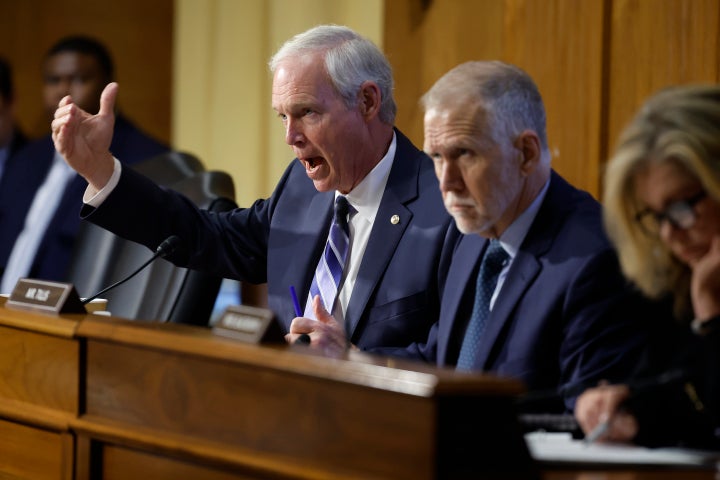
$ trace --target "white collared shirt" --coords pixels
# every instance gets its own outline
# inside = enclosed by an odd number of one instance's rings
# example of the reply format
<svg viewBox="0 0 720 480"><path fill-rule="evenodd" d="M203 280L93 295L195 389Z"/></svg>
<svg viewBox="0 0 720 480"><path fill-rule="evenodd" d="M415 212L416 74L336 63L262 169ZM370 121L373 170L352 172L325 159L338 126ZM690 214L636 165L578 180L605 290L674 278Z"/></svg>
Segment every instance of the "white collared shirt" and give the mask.
<svg viewBox="0 0 720 480"><path fill-rule="evenodd" d="M359 270L370 235L389 176L395 155L397 142L395 132L386 154L367 176L351 191L345 196L350 204L357 212L351 216L349 223L350 237L350 245L336 304L332 314L340 324L344 324L344 316L352 294ZM308 294L307 310L312 300ZM335 197L342 194L335 192Z"/></svg>
<svg viewBox="0 0 720 480"><path fill-rule="evenodd" d="M17 238L12 249L0 286L0 291L7 293L11 292L18 279L26 277L29 273L41 242L52 219L57 209L69 182L75 177L76 173L65 161L59 153L55 152L52 165L43 183L35 194L32 204L25 218L24 228Z"/></svg>

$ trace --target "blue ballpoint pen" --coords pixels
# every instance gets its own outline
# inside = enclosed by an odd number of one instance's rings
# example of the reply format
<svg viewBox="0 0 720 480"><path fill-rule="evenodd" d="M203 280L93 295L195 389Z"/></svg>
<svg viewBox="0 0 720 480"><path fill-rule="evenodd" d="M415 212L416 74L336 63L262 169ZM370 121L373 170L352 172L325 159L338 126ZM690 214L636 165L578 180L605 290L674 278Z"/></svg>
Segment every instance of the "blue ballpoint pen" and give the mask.
<svg viewBox="0 0 720 480"><path fill-rule="evenodd" d="M301 317L303 316L303 312L302 312L294 286L290 286L290 292L292 299L295 313L296 317Z"/></svg>
<svg viewBox="0 0 720 480"><path fill-rule="evenodd" d="M296 317L302 317L303 315L296 293L294 286L290 286L290 292L292 299ZM309 345L311 342L311 337L307 334L300 334L294 343L298 344L302 344Z"/></svg>

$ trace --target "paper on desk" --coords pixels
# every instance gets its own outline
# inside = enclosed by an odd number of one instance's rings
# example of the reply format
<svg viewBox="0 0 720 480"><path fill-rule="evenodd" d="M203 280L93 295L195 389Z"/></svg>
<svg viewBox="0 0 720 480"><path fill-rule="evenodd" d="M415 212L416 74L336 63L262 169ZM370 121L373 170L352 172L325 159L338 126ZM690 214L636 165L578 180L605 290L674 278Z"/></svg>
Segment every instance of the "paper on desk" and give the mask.
<svg viewBox="0 0 720 480"><path fill-rule="evenodd" d="M534 459L541 462L554 463L625 465L692 466L696 467L717 468L720 457L720 452L713 452L676 448L657 448L653 449L628 445L596 443L588 445L581 440L574 440L569 433L532 432L525 435L525 439L531 454Z"/></svg>

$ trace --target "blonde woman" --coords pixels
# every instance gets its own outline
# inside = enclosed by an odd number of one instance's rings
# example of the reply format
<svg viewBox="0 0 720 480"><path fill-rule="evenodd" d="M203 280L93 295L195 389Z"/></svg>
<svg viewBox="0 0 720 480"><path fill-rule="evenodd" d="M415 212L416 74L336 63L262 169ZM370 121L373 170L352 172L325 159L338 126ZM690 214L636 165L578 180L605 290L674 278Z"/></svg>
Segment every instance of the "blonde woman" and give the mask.
<svg viewBox="0 0 720 480"><path fill-rule="evenodd" d="M647 297L671 299L676 325L656 325L655 339L647 360L645 380L625 385L603 386L586 391L577 401L575 415L586 434L602 431L601 440L632 442L651 445L675 444L718 446L715 430L718 425L720 360L720 86L684 86L664 90L649 99L622 135L605 174L604 219L609 236L617 249L623 272Z"/></svg>

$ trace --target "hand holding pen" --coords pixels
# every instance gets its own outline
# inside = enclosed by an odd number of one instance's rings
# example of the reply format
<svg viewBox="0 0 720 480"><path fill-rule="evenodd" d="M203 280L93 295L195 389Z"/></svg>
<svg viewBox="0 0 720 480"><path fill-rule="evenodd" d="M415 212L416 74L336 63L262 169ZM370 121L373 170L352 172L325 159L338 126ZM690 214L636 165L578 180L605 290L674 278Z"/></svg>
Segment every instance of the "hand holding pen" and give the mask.
<svg viewBox="0 0 720 480"><path fill-rule="evenodd" d="M294 288L290 286L290 293L292 298L296 316L292 322L286 339L289 343L306 344L321 350L327 355L336 356L345 352L349 346L344 329L324 307L319 296L313 297L311 305L315 319L304 317Z"/></svg>
<svg viewBox="0 0 720 480"><path fill-rule="evenodd" d="M638 431L638 425L634 416L624 408L624 404L631 396L630 386L625 385L603 385L586 390L578 399L575 408L575 417L586 435L584 442L590 444L599 441L630 442L636 435Z"/></svg>

